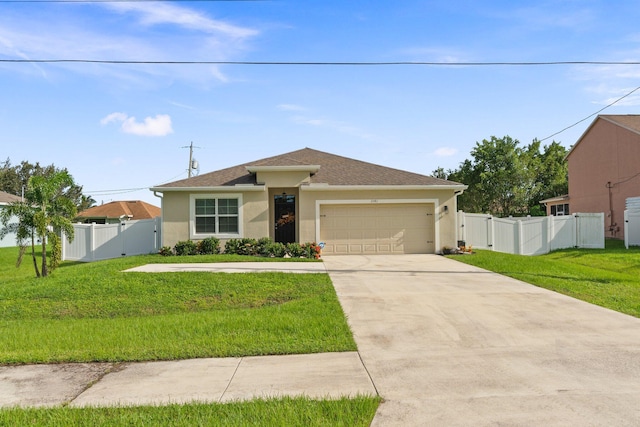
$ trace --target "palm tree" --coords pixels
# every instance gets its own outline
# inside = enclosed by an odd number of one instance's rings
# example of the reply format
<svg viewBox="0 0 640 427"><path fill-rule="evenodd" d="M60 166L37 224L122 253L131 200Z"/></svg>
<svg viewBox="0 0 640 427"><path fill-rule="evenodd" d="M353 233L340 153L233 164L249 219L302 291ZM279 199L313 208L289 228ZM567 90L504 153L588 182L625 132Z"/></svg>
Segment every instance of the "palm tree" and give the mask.
<svg viewBox="0 0 640 427"><path fill-rule="evenodd" d="M7 228L10 216L14 215L18 218L19 222L15 228L19 238L23 241L31 236L32 256L37 277L48 277L49 270L47 260L47 239L58 242L57 233L64 231L70 243L73 239L74 231L72 220L76 214L76 207L73 201L65 196L64 190L74 185L73 177L65 170L61 170L47 177L41 176L33 176L29 179L24 201L12 203L0 216L3 226ZM36 238L40 240L42 245L42 260L40 272L38 269L35 252L35 242ZM54 260L59 259L55 253L52 258ZM24 251L20 251L19 262ZM54 247L54 251L60 250L58 247ZM54 263L51 267L56 267Z"/></svg>

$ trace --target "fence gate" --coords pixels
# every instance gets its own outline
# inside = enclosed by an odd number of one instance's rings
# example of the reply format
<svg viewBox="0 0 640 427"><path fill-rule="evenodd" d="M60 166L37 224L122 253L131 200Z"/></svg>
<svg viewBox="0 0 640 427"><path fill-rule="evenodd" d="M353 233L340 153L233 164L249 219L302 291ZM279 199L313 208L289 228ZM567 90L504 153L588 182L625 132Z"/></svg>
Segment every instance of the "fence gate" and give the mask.
<svg viewBox="0 0 640 427"><path fill-rule="evenodd" d="M640 246L640 209L635 210L625 210L624 214L624 218L625 224L624 229L625 245L627 249L631 246Z"/></svg>
<svg viewBox="0 0 640 427"><path fill-rule="evenodd" d="M157 253L160 247L161 237L160 233L161 227L161 219L159 217L154 219L125 221L117 224L74 224L74 240L69 244L63 234L62 260L95 261L142 254Z"/></svg>

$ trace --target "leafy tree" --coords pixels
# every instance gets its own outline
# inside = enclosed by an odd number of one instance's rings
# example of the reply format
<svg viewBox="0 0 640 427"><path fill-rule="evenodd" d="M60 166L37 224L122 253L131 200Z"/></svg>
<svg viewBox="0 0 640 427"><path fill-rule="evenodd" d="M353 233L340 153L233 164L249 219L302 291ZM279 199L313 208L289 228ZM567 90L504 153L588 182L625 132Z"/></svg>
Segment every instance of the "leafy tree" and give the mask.
<svg viewBox="0 0 640 427"><path fill-rule="evenodd" d="M534 140L529 146L521 147L519 141L508 136L497 138L493 136L488 140L477 142L471 153L472 158L462 162L457 170L445 172L441 167L434 171L435 176L467 184L468 188L459 198L459 209L469 212L485 212L500 216L535 214L542 214L538 201L547 198L567 193L567 168L565 160L566 150L558 143L554 142L540 151L540 141Z"/></svg>
<svg viewBox="0 0 640 427"><path fill-rule="evenodd" d="M27 161L23 161L18 165L13 166L8 157L4 162L0 164L0 190L15 195L20 195L27 187L30 178L34 176L43 176L49 178L59 172L68 170L58 168L53 164L46 166L41 166L38 161L34 164ZM65 189L64 195L71 200L72 200L78 210L83 210L95 205L96 201L89 196L84 196L82 192L82 186L74 184Z"/></svg>
<svg viewBox="0 0 640 427"><path fill-rule="evenodd" d="M0 219L4 228L3 232L10 228L14 229L23 246L26 239L31 238L31 252L37 277L46 277L56 266L60 258L58 253L52 253L49 264L47 258L47 240L51 241L56 252L60 250L60 246L55 244L59 241L57 233L64 231L69 241L73 241L74 231L72 221L77 212L74 202L66 195L70 187L75 185L72 176L65 170L55 172L49 176L32 176L28 181L24 201L12 202L0 215ZM35 251L36 238L41 242L42 259L41 266L39 271ZM12 215L18 218L18 224L9 225ZM21 249L18 261L18 266L25 251Z"/></svg>

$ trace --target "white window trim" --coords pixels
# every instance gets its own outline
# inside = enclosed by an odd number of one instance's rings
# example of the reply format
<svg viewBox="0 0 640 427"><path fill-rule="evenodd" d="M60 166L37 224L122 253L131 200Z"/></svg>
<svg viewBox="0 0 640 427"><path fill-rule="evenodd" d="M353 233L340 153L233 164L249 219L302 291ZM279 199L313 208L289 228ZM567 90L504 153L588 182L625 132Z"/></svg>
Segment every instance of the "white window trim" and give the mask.
<svg viewBox="0 0 640 427"><path fill-rule="evenodd" d="M197 240L204 239L208 237L213 237L225 239L234 238L241 238L243 235L243 198L241 193L199 193L197 194L191 194L189 202L189 235L191 240ZM238 233L196 233L195 208L195 199L238 199Z"/></svg>

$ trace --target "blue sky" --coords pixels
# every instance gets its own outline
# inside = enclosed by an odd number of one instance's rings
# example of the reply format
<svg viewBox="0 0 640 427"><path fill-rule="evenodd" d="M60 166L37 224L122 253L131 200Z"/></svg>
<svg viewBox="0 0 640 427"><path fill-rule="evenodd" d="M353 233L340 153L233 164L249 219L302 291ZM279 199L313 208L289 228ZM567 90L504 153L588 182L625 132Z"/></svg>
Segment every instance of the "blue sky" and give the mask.
<svg viewBox="0 0 640 427"><path fill-rule="evenodd" d="M555 65L551 66L434 66L193 65L0 62L0 160L40 162L67 168L87 193L99 202L139 199L158 205L160 201L147 189L132 191L187 177L189 144L193 142L202 173L306 147L428 175L437 167L457 168L479 140L508 135L528 145L534 138L542 139L586 117L640 85L640 66ZM121 60L125 61L446 62L640 61L640 9L635 1L578 0L554 1L332 1L259 1L139 2L87 3L0 3L0 60L31 59ZM605 110L607 114L637 114L640 92ZM569 148L587 127L591 119L553 138Z"/></svg>

